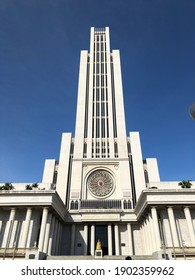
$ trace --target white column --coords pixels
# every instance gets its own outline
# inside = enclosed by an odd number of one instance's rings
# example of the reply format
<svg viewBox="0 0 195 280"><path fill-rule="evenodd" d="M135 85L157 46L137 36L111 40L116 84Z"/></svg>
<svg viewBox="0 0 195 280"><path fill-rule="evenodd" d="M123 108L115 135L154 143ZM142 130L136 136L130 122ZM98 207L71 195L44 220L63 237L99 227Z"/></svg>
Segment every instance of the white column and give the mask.
<svg viewBox="0 0 195 280"><path fill-rule="evenodd" d="M55 216L52 217L51 228L49 237L48 248L48 253L47 251L48 255L50 255L52 254L52 248L54 237L55 222L56 218L55 220Z"/></svg>
<svg viewBox="0 0 195 280"><path fill-rule="evenodd" d="M119 240L119 229L117 224L114 225L115 237L115 255L120 255L120 251Z"/></svg>
<svg viewBox="0 0 195 280"><path fill-rule="evenodd" d="M91 225L91 255L94 256L95 250L95 225Z"/></svg>
<svg viewBox="0 0 195 280"><path fill-rule="evenodd" d="M3 246L8 247L9 247L9 243L11 238L12 230L15 217L16 211L15 207L14 209L13 207L10 212L9 221L8 220L4 236L5 240L3 243L6 244Z"/></svg>
<svg viewBox="0 0 195 280"><path fill-rule="evenodd" d="M88 243L87 245L88 237L88 225L84 225L84 255L87 255Z"/></svg>
<svg viewBox="0 0 195 280"><path fill-rule="evenodd" d="M0 231L1 233L2 225L2 221L0 221Z"/></svg>
<svg viewBox="0 0 195 280"><path fill-rule="evenodd" d="M32 208L28 208L26 212L25 224L24 225L23 234L21 244L21 248L25 248L26 246L28 236L30 223L32 212Z"/></svg>
<svg viewBox="0 0 195 280"><path fill-rule="evenodd" d="M173 240L173 246L175 247L179 247L179 243L178 238L176 226L174 215L173 208L171 207L169 207L167 208L169 221L170 222L171 232Z"/></svg>
<svg viewBox="0 0 195 280"><path fill-rule="evenodd" d="M47 253L49 241L49 236L51 224L52 219L52 215L53 214L49 213L46 226L45 234L44 243L43 252Z"/></svg>
<svg viewBox="0 0 195 280"><path fill-rule="evenodd" d="M159 250L160 250L161 246L161 241L159 227L157 212L157 211L156 207L152 207L151 210L152 219L153 223L154 233L155 233L154 235L156 242L156 249Z"/></svg>
<svg viewBox="0 0 195 280"><path fill-rule="evenodd" d="M193 225L190 211L189 207L184 207L184 212L187 223L190 236L191 241L191 245L194 246L195 246L195 234Z"/></svg>
<svg viewBox="0 0 195 280"><path fill-rule="evenodd" d="M148 216L149 224L150 240L150 244L152 253L156 251L156 247L157 247L156 243L154 230L152 218L151 213L149 213Z"/></svg>
<svg viewBox="0 0 195 280"><path fill-rule="evenodd" d="M40 232L39 241L38 245L39 251L43 251L43 244L45 236L45 232L47 219L48 213L48 208L46 207L44 208L43 209L42 218Z"/></svg>
<svg viewBox="0 0 195 280"><path fill-rule="evenodd" d="M71 250L70 254L73 255L74 255L75 240L75 224L72 224L71 235Z"/></svg>
<svg viewBox="0 0 195 280"><path fill-rule="evenodd" d="M108 255L111 256L112 256L113 252L112 245L112 226L110 225L108 225Z"/></svg>
<svg viewBox="0 0 195 280"><path fill-rule="evenodd" d="M132 230L131 225L129 222L127 225L128 236L129 246L129 251L130 255L133 255L133 247L132 234Z"/></svg>

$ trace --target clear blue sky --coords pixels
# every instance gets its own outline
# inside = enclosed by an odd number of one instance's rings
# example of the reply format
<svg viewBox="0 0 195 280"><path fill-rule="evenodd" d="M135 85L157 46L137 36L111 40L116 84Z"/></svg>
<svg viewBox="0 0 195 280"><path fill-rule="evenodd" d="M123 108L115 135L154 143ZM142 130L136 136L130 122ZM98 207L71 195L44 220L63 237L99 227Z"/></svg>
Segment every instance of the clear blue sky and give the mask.
<svg viewBox="0 0 195 280"><path fill-rule="evenodd" d="M80 49L89 49L89 37L90 27L110 27L111 43L111 49L120 49L121 55L127 134L131 131L139 131L141 136L143 157L157 157L162 181L170 181L187 179L195 180L195 122L188 116L188 108L195 100L195 0L56 0L0 0L0 182L41 182L45 158L53 158L58 159L62 132L72 132L74 136L80 51Z"/></svg>

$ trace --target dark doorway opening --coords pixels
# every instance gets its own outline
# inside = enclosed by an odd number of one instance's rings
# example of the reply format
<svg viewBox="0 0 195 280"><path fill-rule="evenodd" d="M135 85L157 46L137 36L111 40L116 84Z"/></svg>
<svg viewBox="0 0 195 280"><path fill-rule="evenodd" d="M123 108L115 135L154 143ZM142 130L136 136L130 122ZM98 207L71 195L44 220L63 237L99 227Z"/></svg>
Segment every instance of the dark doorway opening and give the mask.
<svg viewBox="0 0 195 280"><path fill-rule="evenodd" d="M103 255L108 255L108 234L107 225L96 225L95 230L95 247L96 245L98 240L100 240L102 247Z"/></svg>

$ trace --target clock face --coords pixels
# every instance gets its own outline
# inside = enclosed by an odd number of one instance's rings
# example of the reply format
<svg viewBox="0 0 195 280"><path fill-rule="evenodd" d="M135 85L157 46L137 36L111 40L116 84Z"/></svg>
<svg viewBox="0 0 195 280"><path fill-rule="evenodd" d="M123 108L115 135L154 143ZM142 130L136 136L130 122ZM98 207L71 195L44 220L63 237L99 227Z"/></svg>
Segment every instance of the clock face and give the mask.
<svg viewBox="0 0 195 280"><path fill-rule="evenodd" d="M89 177L87 183L88 188L92 194L96 195L94 196L102 197L106 196L111 193L114 187L114 182L112 177L109 172L102 170L96 170L98 171L94 171Z"/></svg>

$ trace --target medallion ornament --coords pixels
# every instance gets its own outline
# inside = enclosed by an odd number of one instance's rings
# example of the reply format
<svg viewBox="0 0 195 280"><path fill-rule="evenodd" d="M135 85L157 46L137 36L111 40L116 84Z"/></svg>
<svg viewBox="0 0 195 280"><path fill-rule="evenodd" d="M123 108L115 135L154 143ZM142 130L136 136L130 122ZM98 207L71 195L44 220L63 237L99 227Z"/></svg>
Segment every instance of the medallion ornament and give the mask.
<svg viewBox="0 0 195 280"><path fill-rule="evenodd" d="M87 183L88 188L92 194L93 194L99 197L103 197L106 196L111 193L114 187L114 182L112 177L109 172L102 170L96 170L98 171L94 171L89 177Z"/></svg>

